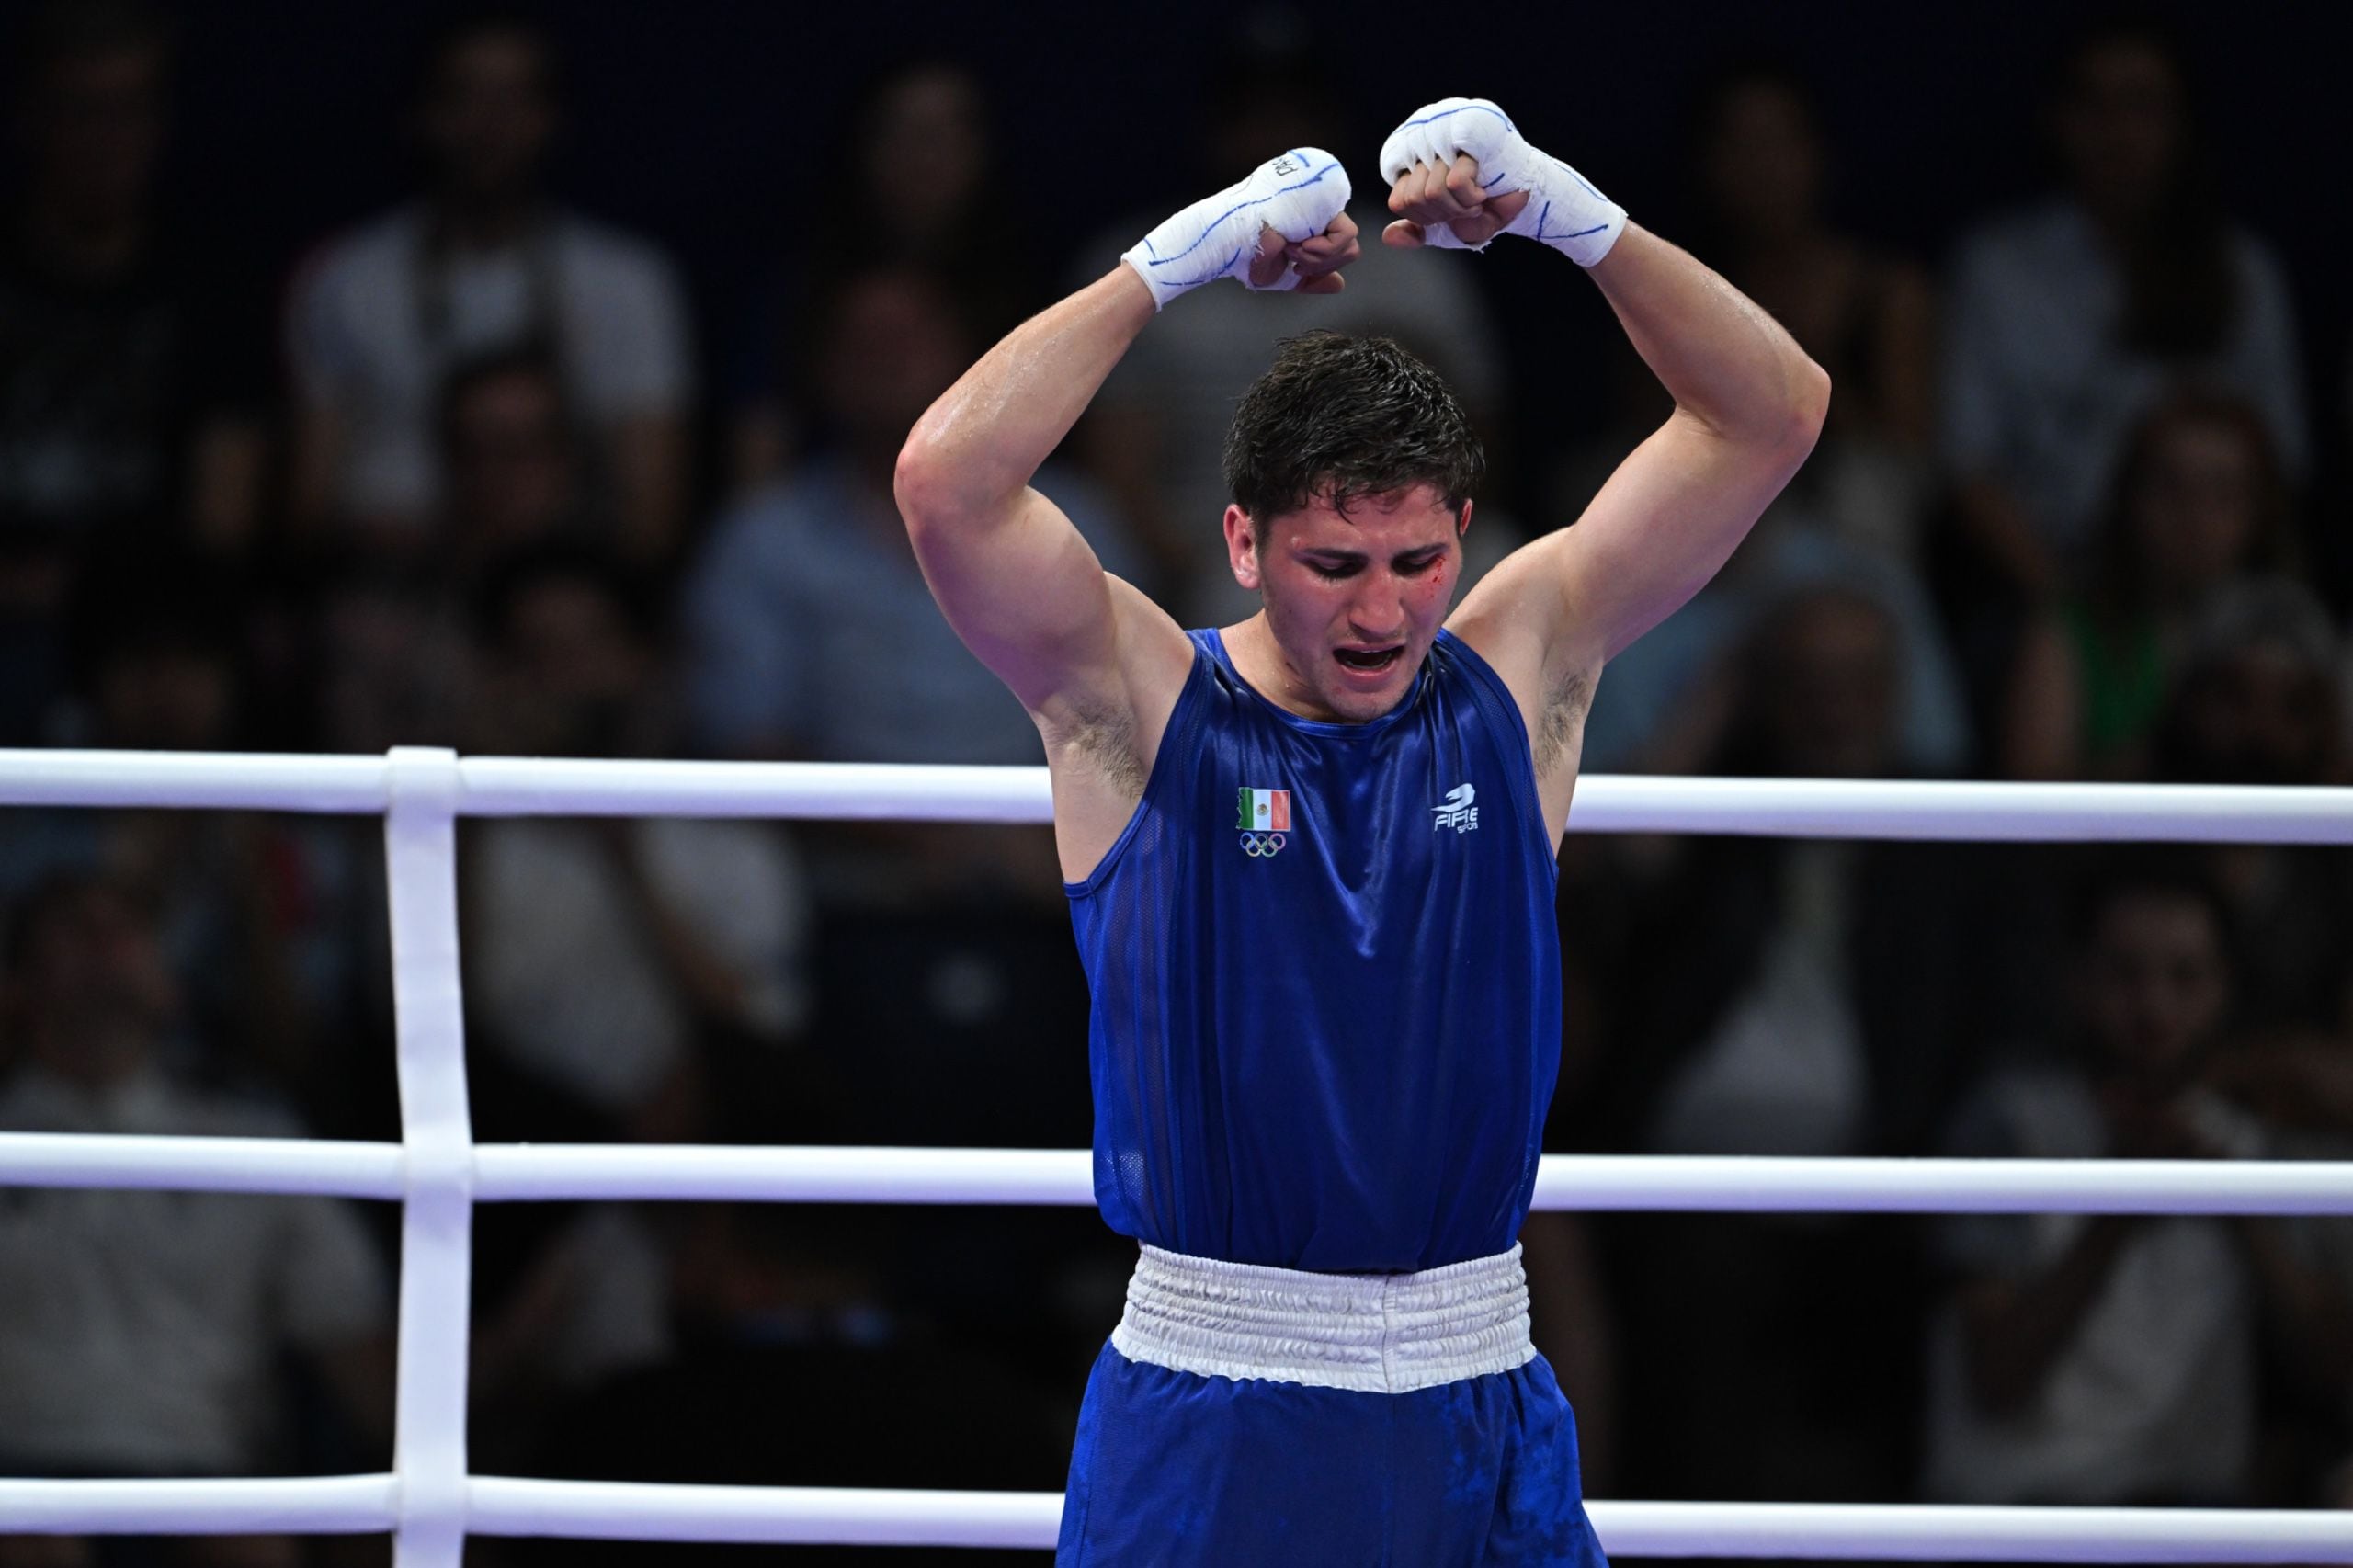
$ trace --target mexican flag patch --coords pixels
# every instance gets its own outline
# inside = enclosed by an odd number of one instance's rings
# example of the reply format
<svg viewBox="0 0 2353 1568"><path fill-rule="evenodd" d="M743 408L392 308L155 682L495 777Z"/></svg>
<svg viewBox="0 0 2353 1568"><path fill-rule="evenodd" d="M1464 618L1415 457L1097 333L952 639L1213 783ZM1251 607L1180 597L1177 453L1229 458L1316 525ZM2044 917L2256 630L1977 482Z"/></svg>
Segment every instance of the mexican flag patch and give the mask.
<svg viewBox="0 0 2353 1568"><path fill-rule="evenodd" d="M1291 827L1289 790L1245 788L1239 789L1239 829L1248 831L1288 833Z"/></svg>

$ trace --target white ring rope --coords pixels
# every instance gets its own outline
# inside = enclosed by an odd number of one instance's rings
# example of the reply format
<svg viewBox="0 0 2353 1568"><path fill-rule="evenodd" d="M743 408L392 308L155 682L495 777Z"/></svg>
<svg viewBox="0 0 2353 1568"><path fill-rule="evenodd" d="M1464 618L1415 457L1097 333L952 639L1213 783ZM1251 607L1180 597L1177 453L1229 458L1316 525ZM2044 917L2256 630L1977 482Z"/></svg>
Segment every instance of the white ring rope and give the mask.
<svg viewBox="0 0 2353 1568"><path fill-rule="evenodd" d="M1893 1505L1592 1502L1586 1506L1603 1545L1612 1557L1737 1557L2069 1562L2353 1564L2353 1513L2312 1511ZM464 1519L472 1535L747 1543L1051 1548L1063 1499L1052 1493L676 1485L473 1476L464 1486ZM400 1516L396 1478L378 1475L259 1482L0 1482L0 1517L11 1530L47 1533L383 1533Z"/></svg>
<svg viewBox="0 0 2353 1568"><path fill-rule="evenodd" d="M1597 774L1579 780L1571 832L1742 834L1754 835L2007 842L2113 841L2353 844L2353 788L2043 784L1676 778ZM1044 768L859 764L597 761L479 756L458 758L458 816L569 815L679 816L1048 823L1051 801ZM391 764L374 757L0 749L0 805L142 806L371 814L391 803Z"/></svg>
<svg viewBox="0 0 2353 1568"><path fill-rule="evenodd" d="M1533 1203L1538 1210L1597 1211L2051 1213L2353 1216L2353 1163L1600 1155L1544 1155ZM1086 1150L835 1147L475 1144L472 1146L473 1201L637 1200L1092 1206L1092 1155ZM304 1192L398 1201L415 1189L401 1144L295 1140L0 1132L0 1187L120 1187L232 1192Z"/></svg>
<svg viewBox="0 0 2353 1568"><path fill-rule="evenodd" d="M468 1131L457 957L454 821L461 815L670 815L1041 823L1051 819L1043 768L540 761L403 747L382 758L0 750L0 805L233 809L386 815L403 1143L0 1133L0 1185L308 1192L405 1201L395 1473L345 1477L153 1482L0 1480L0 1533L395 1533L398 1568L457 1568L465 1533L657 1540L1042 1547L1051 1545L1062 1499L1051 1494L666 1486L469 1476L463 1464L472 1206L479 1201L578 1199L1059 1204L1092 1201L1086 1151L475 1146ZM2353 790L1592 778L1581 781L1572 830L1952 840L2353 844ZM1597 1210L2353 1214L2353 1164L1545 1157L1536 1207ZM2353 1563L2353 1513L1594 1502L1589 1512L1612 1554L2070 1562Z"/></svg>

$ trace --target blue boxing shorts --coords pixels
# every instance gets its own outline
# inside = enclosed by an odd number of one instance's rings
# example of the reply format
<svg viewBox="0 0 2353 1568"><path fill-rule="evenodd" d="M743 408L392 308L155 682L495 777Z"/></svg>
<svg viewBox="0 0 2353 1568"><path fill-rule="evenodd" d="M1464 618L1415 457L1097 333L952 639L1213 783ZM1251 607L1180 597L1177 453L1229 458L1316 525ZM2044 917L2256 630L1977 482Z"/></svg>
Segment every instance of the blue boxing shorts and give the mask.
<svg viewBox="0 0 2353 1568"><path fill-rule="evenodd" d="M1574 1415L1550 1369L1530 1343L1519 1251L1404 1275L1324 1275L1190 1257L1144 1246L1121 1323L1094 1365L1081 1413L1056 1557L1058 1568L1176 1568L1180 1565L1468 1568L1472 1565L1607 1564L1582 1506Z"/></svg>

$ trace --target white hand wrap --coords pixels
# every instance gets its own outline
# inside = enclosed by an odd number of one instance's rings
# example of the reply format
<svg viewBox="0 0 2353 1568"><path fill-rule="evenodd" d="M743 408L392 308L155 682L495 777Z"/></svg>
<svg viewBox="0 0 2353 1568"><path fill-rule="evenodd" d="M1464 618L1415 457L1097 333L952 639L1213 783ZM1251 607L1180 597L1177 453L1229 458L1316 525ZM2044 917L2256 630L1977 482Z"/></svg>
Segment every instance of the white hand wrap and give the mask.
<svg viewBox="0 0 2353 1568"><path fill-rule="evenodd" d="M1157 308L1193 288L1226 276L1239 278L1249 288L1249 267L1257 255L1262 230L1271 228L1294 244L1321 234L1346 206L1351 191L1346 172L1330 153L1313 148L1297 149L1261 165L1245 179L1173 215L1121 257L1151 289ZM1278 280L1263 287L1269 290L1296 289L1301 280L1295 269L1286 266Z"/></svg>
<svg viewBox="0 0 2353 1568"><path fill-rule="evenodd" d="M1626 210L1602 195L1571 166L1540 152L1525 140L1496 104L1485 99L1454 97L1423 107L1391 134L1380 153L1382 174L1392 183L1420 162L1449 167L1458 154L1467 154L1477 163L1483 187L1489 198L1524 189L1529 195L1526 208L1502 233L1528 236L1553 247L1586 267L1597 264L1613 245L1627 220ZM1485 248L1467 245L1446 224L1425 224L1425 244L1441 248Z"/></svg>

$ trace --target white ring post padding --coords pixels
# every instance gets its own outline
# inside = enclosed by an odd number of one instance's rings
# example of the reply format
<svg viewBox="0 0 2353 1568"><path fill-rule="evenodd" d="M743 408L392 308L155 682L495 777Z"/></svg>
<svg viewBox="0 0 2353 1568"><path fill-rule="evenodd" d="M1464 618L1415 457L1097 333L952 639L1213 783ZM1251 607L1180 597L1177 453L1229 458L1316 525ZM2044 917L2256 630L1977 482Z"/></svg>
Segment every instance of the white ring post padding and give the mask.
<svg viewBox="0 0 2353 1568"><path fill-rule="evenodd" d="M397 1478L386 1473L348 1476L258 1479L54 1481L0 1479L0 1534L361 1534L384 1532L393 1528Z"/></svg>
<svg viewBox="0 0 2353 1568"><path fill-rule="evenodd" d="M392 752L386 838L396 1053L406 1171L399 1301L394 1466L400 1483L394 1568L460 1568L466 1524L466 1439L473 1167L460 981L455 817L460 778L453 751L401 747Z"/></svg>

